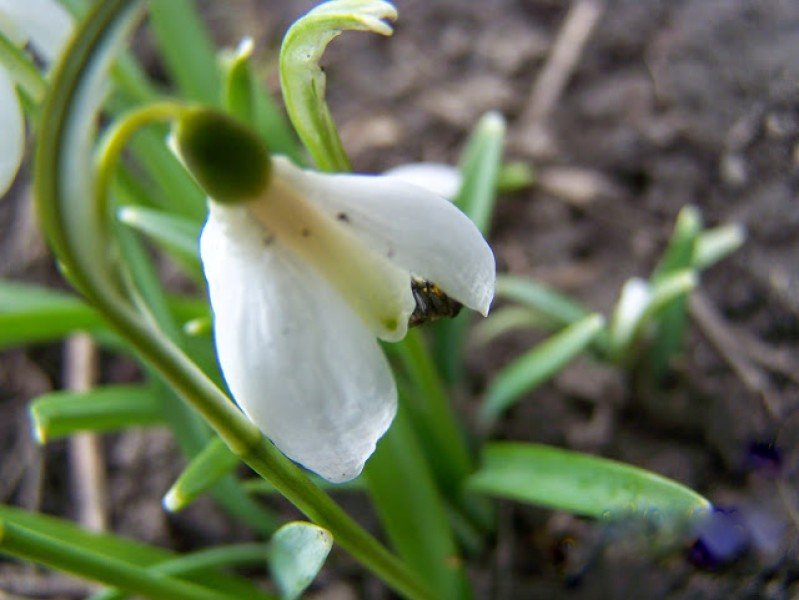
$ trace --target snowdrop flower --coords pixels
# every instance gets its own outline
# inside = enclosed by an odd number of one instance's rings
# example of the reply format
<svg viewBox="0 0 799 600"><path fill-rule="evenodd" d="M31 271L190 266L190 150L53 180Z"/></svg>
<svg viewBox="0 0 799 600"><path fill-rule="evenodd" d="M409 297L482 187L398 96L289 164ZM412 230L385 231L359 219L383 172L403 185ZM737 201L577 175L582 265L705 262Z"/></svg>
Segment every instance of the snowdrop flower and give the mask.
<svg viewBox="0 0 799 600"><path fill-rule="evenodd" d="M54 61L71 35L72 23L69 15L59 3L54 0L0 0L0 33L13 44L19 47L24 47L29 43L36 52L48 63ZM23 114L11 75L0 65L0 147L0 198L5 194L13 181L21 163L24 151L25 134Z"/></svg>
<svg viewBox="0 0 799 600"><path fill-rule="evenodd" d="M398 341L404 337L416 305L411 283L412 276L434 282L446 295L485 315L494 296L495 262L490 248L470 220L440 195L392 177L321 173L300 169L281 157L269 157L262 145L248 131L225 116L194 108L176 126L172 140L176 151L210 197L208 218L201 235L200 250L214 316L216 352L228 387L241 408L284 454L334 483L357 477L396 413L397 394L393 376L377 340Z"/></svg>

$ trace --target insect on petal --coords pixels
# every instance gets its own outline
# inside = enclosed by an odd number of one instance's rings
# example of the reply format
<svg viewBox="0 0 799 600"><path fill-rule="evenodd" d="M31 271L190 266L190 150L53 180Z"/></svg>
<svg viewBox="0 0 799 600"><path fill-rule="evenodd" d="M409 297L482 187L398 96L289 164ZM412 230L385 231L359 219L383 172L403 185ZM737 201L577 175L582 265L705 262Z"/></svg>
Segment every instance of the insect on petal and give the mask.
<svg viewBox="0 0 799 600"><path fill-rule="evenodd" d="M275 171L321 210L349 226L369 248L389 258L391 262L417 276L436 283L445 293L470 308L487 315L493 296L496 276L494 255L478 229L463 213L440 195L392 177L317 173L296 168L286 160L277 158L274 162Z"/></svg>

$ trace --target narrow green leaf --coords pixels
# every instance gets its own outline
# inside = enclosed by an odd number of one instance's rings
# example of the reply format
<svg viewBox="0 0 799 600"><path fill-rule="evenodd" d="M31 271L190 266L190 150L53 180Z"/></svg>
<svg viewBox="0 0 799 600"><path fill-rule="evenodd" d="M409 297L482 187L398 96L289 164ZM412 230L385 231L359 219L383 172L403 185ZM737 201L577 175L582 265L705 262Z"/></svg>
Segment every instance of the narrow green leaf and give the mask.
<svg viewBox="0 0 799 600"><path fill-rule="evenodd" d="M29 512L18 508L0 504L0 519L31 531L56 538L75 547L89 548L99 554L142 567L148 567L179 557L173 552L110 534L91 532L82 529L70 521L42 514ZM239 594L240 598L257 598L257 589L245 580L220 573L212 569L184 573L183 578L200 583L204 586Z"/></svg>
<svg viewBox="0 0 799 600"><path fill-rule="evenodd" d="M220 82L214 45L197 11L193 0L150 0L151 24L167 68L185 97L206 104L216 105L219 101Z"/></svg>
<svg viewBox="0 0 799 600"><path fill-rule="evenodd" d="M328 530L306 522L293 522L285 525L278 530L271 539L268 559L271 573L281 592L281 597L286 600L294 600L300 597L302 593L311 583L321 569L332 547L333 537Z"/></svg>
<svg viewBox="0 0 799 600"><path fill-rule="evenodd" d="M540 314L543 319L550 323L551 329L558 329L583 319L590 314L589 310L568 297L533 279L510 275L498 275L496 286L496 297L518 303Z"/></svg>
<svg viewBox="0 0 799 600"><path fill-rule="evenodd" d="M29 409L38 441L42 444L54 439L67 436L79 431L90 431L103 432L135 426L146 426L162 422L162 398L158 397L150 387L138 385L116 385L96 388L85 392L55 392L44 395L32 401Z"/></svg>
<svg viewBox="0 0 799 600"><path fill-rule="evenodd" d="M463 153L461 163L462 184L454 201L475 224L486 237L490 229L496 196L496 190L502 157L505 133L505 120L499 113L491 112L483 116L477 124ZM440 322L435 327L435 356L447 382L450 384L463 378L463 356L470 316L465 314L456 318Z"/></svg>
<svg viewBox="0 0 799 600"><path fill-rule="evenodd" d="M200 231L199 225L194 221L186 218L158 210L136 206L124 206L118 212L118 217L121 222L153 239L168 252L196 278L201 278L201 273L198 254L198 242Z"/></svg>
<svg viewBox="0 0 799 600"><path fill-rule="evenodd" d="M0 520L0 552L31 561L90 580L110 585L156 600L167 598L178 600L233 600L236 596L205 588L196 584L151 573L146 569L117 558L110 557L93 549L72 544L63 539L52 537L30 530L8 521Z"/></svg>
<svg viewBox="0 0 799 600"><path fill-rule="evenodd" d="M492 496L526 502L554 509L597 518L620 518L631 514L668 519L688 520L709 509L711 505L706 499L683 485L646 470L607 459L542 445L515 443L493 443L486 446L482 468L467 482L470 490Z"/></svg>
<svg viewBox="0 0 799 600"><path fill-rule="evenodd" d="M687 315L685 302L679 301L673 303L660 315L657 330L645 354L642 363L654 383L660 382L668 370L671 359L681 351L687 325ZM678 215L672 235L666 250L650 278L651 284L656 284L664 278L676 272L691 268L697 241L702 229L702 219L697 207L685 206Z"/></svg>
<svg viewBox="0 0 799 600"><path fill-rule="evenodd" d="M690 267L694 254L694 247L697 239L702 229L702 218L697 208L692 206L685 206L678 214L673 233L665 252L652 274L651 280L655 283L661 278L675 271L682 270Z"/></svg>
<svg viewBox="0 0 799 600"><path fill-rule="evenodd" d="M318 64L328 43L345 30L370 31L384 35L391 35L393 31L386 20L396 20L396 10L390 3L377 0L333 0L319 5L293 24L285 36L280 50L280 75L283 99L292 124L319 168L324 171L351 171L349 160L344 150L331 114L325 102L326 77Z"/></svg>
<svg viewBox="0 0 799 600"><path fill-rule="evenodd" d="M17 345L58 340L76 331L91 331L103 326L103 320L92 308L72 295L53 291L38 286L0 280L0 349Z"/></svg>
<svg viewBox="0 0 799 600"><path fill-rule="evenodd" d="M592 314L552 336L517 359L498 373L490 385L482 405L480 414L483 421L489 423L523 395L529 393L562 369L588 346L604 328L604 317L598 314Z"/></svg>
<svg viewBox="0 0 799 600"><path fill-rule="evenodd" d="M501 113L491 112L483 116L477 124L465 149L461 161L462 184L454 202L466 213L485 236L489 232L496 196L496 189L501 165L506 125Z"/></svg>
<svg viewBox="0 0 799 600"><path fill-rule="evenodd" d="M30 284L0 280L0 349L18 345L59 340L76 331L84 331L107 334L105 321L92 307L73 295ZM197 299L178 297L168 298L170 308L178 319L186 321L208 315L208 305Z"/></svg>
<svg viewBox="0 0 799 600"><path fill-rule="evenodd" d="M269 548L266 544L246 543L242 544L226 545L205 549L161 562L148 568L149 571L166 575L177 575L184 577L189 574L195 574L206 570L227 567L250 566L257 567L263 565ZM101 591L91 596L88 600L122 600L128 596L123 592L114 588ZM247 600L272 600L274 596L259 591L254 588L245 592Z"/></svg>
<svg viewBox="0 0 799 600"><path fill-rule="evenodd" d="M525 329L539 329L545 326L540 314L525 307L517 306L509 306L493 310L488 318L477 323L474 328L474 342L479 345L484 345L509 332Z"/></svg>
<svg viewBox="0 0 799 600"><path fill-rule="evenodd" d="M696 240L691 264L698 271L702 271L718 262L741 247L746 240L746 232L743 226L739 224L732 224L718 227L701 232Z"/></svg>
<svg viewBox="0 0 799 600"><path fill-rule="evenodd" d="M522 162L511 162L502 165L497 178L497 191L500 193L513 193L533 186L536 182L537 178L535 170L530 164Z"/></svg>
<svg viewBox="0 0 799 600"><path fill-rule="evenodd" d="M218 483L221 478L232 472L239 462L239 458L234 454L220 438L214 437L201 452L194 456L164 497L163 502L165 509L171 512L178 512L186 507L202 494L209 490Z"/></svg>
<svg viewBox="0 0 799 600"><path fill-rule="evenodd" d="M303 164L301 148L297 139L286 118L270 93L259 84L257 78L253 76L252 61L252 39L244 38L231 58L223 62L224 74L224 92L223 103L228 112L255 128L265 142L271 153L284 155L297 164Z"/></svg>
<svg viewBox="0 0 799 600"><path fill-rule="evenodd" d="M250 62L254 46L252 38L247 37L242 39L235 51L227 55L222 54L223 82L223 106L228 113L247 124L253 124L255 120L255 86L250 67Z"/></svg>
<svg viewBox="0 0 799 600"><path fill-rule="evenodd" d="M36 103L40 102L46 91L46 83L43 76L32 59L25 51L14 44L0 31L0 65L10 77L13 82L23 90L30 100Z"/></svg>
<svg viewBox="0 0 799 600"><path fill-rule="evenodd" d="M392 426L380 442L375 453L367 464L363 476L376 509L393 547L414 571L417 577L426 582L435 592L437 598L466 598L470 596L461 561L447 517L447 513L405 409L405 399L401 394L399 411Z"/></svg>

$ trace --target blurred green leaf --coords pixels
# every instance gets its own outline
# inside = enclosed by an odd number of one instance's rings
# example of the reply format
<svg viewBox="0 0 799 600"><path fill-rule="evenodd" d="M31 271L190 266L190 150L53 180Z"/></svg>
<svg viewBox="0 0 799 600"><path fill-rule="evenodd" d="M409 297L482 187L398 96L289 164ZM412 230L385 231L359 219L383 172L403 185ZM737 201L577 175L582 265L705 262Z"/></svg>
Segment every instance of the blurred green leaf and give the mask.
<svg viewBox="0 0 799 600"><path fill-rule="evenodd" d="M483 116L477 124L463 153L460 167L463 179L461 187L454 201L475 224L485 236L490 229L496 196L496 191L501 165L506 127L504 119L500 113L490 112Z"/></svg>
<svg viewBox="0 0 799 600"><path fill-rule="evenodd" d="M193 0L150 0L150 19L159 49L167 68L185 97L191 100L213 105L218 105L220 97L220 82L214 45L204 24L200 18Z"/></svg>
<svg viewBox="0 0 799 600"><path fill-rule="evenodd" d="M392 545L420 579L424 581L435 591L438 598L469 598L468 586L445 508L423 451L412 427L405 405L404 393L401 388L400 407L392 426L379 443L376 451L366 465L363 476L375 507Z"/></svg>
<svg viewBox="0 0 799 600"><path fill-rule="evenodd" d="M697 493L678 483L649 471L607 459L542 445L503 442L490 444L485 449L483 467L469 479L468 486L473 491L501 498L516 500L596 518L618 518L633 514L642 516L687 520L710 508L710 503Z"/></svg>
<svg viewBox="0 0 799 600"><path fill-rule="evenodd" d="M59 539L74 546L90 548L97 553L135 565L147 567L179 557L176 553L110 534L89 532L66 520L42 514L29 512L18 508L0 504L0 519L39 533ZM213 569L205 569L200 571L186 573L183 577L190 581L195 581L207 587L226 591L233 594L239 594L239 598L259 598L259 591L246 580L221 573Z"/></svg>
<svg viewBox="0 0 799 600"><path fill-rule="evenodd" d="M545 323L548 324L539 313L523 306L509 306L493 310L488 318L477 323L474 328L474 340L476 344L484 345L507 333L514 331L531 328L536 329L545 328Z"/></svg>
<svg viewBox="0 0 799 600"><path fill-rule="evenodd" d="M502 194L516 192L531 187L536 183L537 177L535 169L528 163L516 161L503 164L499 172L496 185L498 193Z"/></svg>
<svg viewBox="0 0 799 600"><path fill-rule="evenodd" d="M462 183L454 201L475 224L486 237L490 229L496 197L496 189L502 158L505 133L505 120L499 113L489 112L478 121L462 155L460 169L462 176ZM451 384L463 377L463 356L470 315L464 314L452 319L448 319L435 324L435 357L446 381Z"/></svg>
<svg viewBox="0 0 799 600"><path fill-rule="evenodd" d="M86 392L55 392L44 395L32 401L29 409L38 441L43 443L81 431L91 431L104 432L136 426L143 426L162 423L162 403L164 399L158 396L151 387L139 385L116 385L96 388Z"/></svg>
<svg viewBox="0 0 799 600"><path fill-rule="evenodd" d="M116 586L129 592L156 600L166 598L178 600L232 600L238 597L222 591L205 588L197 584L152 573L146 569L120 558L108 556L91 547L78 545L67 540L28 529L15 523L0 519L0 552L19 558L28 560L90 580Z"/></svg>
<svg viewBox="0 0 799 600"><path fill-rule="evenodd" d="M202 280L198 251L198 241L200 233L200 227L195 221L179 216L158 210L136 206L124 206L118 210L118 217L121 222L153 239L189 271L196 280Z"/></svg>
<svg viewBox="0 0 799 600"><path fill-rule="evenodd" d="M258 567L263 564L268 552L268 545L255 543L245 543L213 547L182 555L175 558L163 561L148 568L149 571L165 575L174 575L185 576L189 574L195 574L210 569L245 566ZM93 595L87 600L122 600L127 597L125 593L111 587ZM274 596L265 593L257 592L257 596L247 595L246 599L273 600Z"/></svg>
<svg viewBox="0 0 799 600"><path fill-rule="evenodd" d="M102 327L104 323L100 316L84 302L70 294L55 291L33 285L7 281L0 281L0 349L17 345L58 340L76 331L89 331Z"/></svg>
<svg viewBox="0 0 799 600"><path fill-rule="evenodd" d="M29 284L0 280L0 349L18 345L59 340L76 331L105 332L105 322L95 310L82 300L71 294ZM196 299L181 297L170 297L168 301L170 308L178 319L184 321L208 315L207 303Z"/></svg>
<svg viewBox="0 0 799 600"><path fill-rule="evenodd" d="M684 207L678 215L673 232L668 245L650 279L654 283L665 276L679 270L690 268L692 263L695 243L702 229L702 220L701 215L697 208L689 205Z"/></svg>
<svg viewBox="0 0 799 600"><path fill-rule="evenodd" d="M46 92L46 83L35 62L24 50L13 43L0 30L0 66L17 86L21 89L32 102L39 103Z"/></svg>
<svg viewBox="0 0 799 600"><path fill-rule="evenodd" d="M696 270L701 271L713 265L741 247L746 240L746 232L742 225L732 224L718 227L700 232L695 242L691 264Z"/></svg>
<svg viewBox="0 0 799 600"><path fill-rule="evenodd" d="M571 325L539 344L498 372L489 386L480 411L481 419L486 423L490 423L512 404L525 394L529 393L561 370L588 346L604 328L604 317L594 313Z"/></svg>
<svg viewBox="0 0 799 600"><path fill-rule="evenodd" d="M234 53L223 60L224 80L224 95L223 102L226 110L244 122L254 127L269 148L270 153L286 156L296 164L303 165L301 147L286 117L269 92L258 82L258 78L253 75L252 60L252 39L244 38Z"/></svg>
<svg viewBox="0 0 799 600"><path fill-rule="evenodd" d="M302 593L311 583L321 569L332 547L333 538L330 532L313 524L304 522L292 522L280 528L272 537L268 556L270 571L281 592L281 597L286 600L294 600L300 597Z"/></svg>
<svg viewBox="0 0 799 600"><path fill-rule="evenodd" d="M222 477L232 472L239 463L239 459L227 446L221 439L215 436L211 440L202 451L194 456L164 497L163 504L166 509L171 512L178 512L186 507L198 497L216 485Z"/></svg>
<svg viewBox="0 0 799 600"><path fill-rule="evenodd" d="M583 319L590 314L589 310L570 298L531 278L509 275L498 275L496 286L496 296L522 305L539 314L544 321L548 323L551 329L558 329Z"/></svg>

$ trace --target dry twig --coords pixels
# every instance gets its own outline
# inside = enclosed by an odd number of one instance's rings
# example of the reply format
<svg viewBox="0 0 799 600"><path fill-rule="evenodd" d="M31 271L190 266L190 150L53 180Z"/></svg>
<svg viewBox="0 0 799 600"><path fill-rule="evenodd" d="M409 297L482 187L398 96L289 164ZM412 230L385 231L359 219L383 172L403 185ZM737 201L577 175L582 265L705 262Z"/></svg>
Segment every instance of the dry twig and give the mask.
<svg viewBox="0 0 799 600"><path fill-rule="evenodd" d="M97 435L92 433L79 433L70 439L69 453L72 470L71 474L73 490L77 503L79 513L78 521L89 529L99 531L107 528L107 514L106 507L107 489L101 443ZM69 338L66 345L66 363L65 372L66 388L75 391L86 391L92 387L96 378L97 350L91 338L85 334L77 334Z"/></svg>

